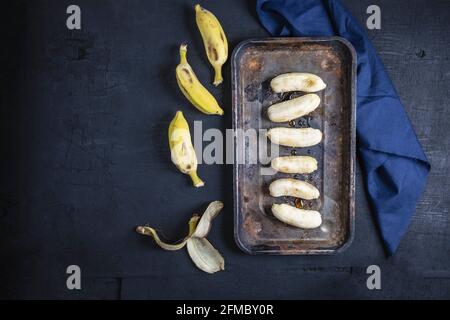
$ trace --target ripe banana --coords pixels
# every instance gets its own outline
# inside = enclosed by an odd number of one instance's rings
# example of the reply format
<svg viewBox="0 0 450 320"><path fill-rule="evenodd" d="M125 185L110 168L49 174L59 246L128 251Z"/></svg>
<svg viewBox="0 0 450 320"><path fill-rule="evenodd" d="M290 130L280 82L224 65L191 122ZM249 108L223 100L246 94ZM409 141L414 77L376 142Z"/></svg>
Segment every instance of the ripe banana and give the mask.
<svg viewBox="0 0 450 320"><path fill-rule="evenodd" d="M305 174L314 172L317 168L317 161L315 158L308 156L286 156L282 157L278 157L271 160L271 166L274 170L285 173L290 173L294 174L296 173L301 174Z"/></svg>
<svg viewBox="0 0 450 320"><path fill-rule="evenodd" d="M326 85L320 77L316 75L308 73L285 73L287 74L282 74L272 79L270 85L272 89L275 93L278 93L294 91L313 92L317 92L322 90L326 88Z"/></svg>
<svg viewBox="0 0 450 320"><path fill-rule="evenodd" d="M306 94L306 95L279 103L273 105L268 108L268 115L269 119L273 122L284 122L292 120L308 114L316 109L319 105L321 100L319 96L315 94Z"/></svg>
<svg viewBox="0 0 450 320"><path fill-rule="evenodd" d="M271 196L276 197L284 196L288 196L305 199L306 200L311 200L319 198L320 194L319 190L314 186L304 181L293 179L279 179L272 182L269 187L269 191Z"/></svg>
<svg viewBox="0 0 450 320"><path fill-rule="evenodd" d="M322 224L322 220L321 215L318 211L301 209L285 204L272 204L272 212L276 218L285 223L297 227L307 229L313 229L318 227Z"/></svg>
<svg viewBox="0 0 450 320"><path fill-rule="evenodd" d="M199 81L190 65L188 64L186 56L187 54L187 45L183 43L180 47L180 62L176 69L176 78L180 89L185 96L197 109L206 114L214 114L223 115L224 112L218 104L216 99L212 95Z"/></svg>
<svg viewBox="0 0 450 320"><path fill-rule="evenodd" d="M195 7L197 25L201 34L207 55L208 59L213 67L215 72L214 82L212 83L216 86L223 82L222 73L222 66L226 61L228 57L228 43L225 34L219 21L211 12L203 8L198 3Z"/></svg>
<svg viewBox="0 0 450 320"><path fill-rule="evenodd" d="M172 161L182 173L190 175L191 178L195 187L200 187L204 185L204 182L197 176L197 163L198 165L196 154L191 141L191 137L188 124L181 111L177 111L176 115L169 125L168 135Z"/></svg>
<svg viewBox="0 0 450 320"><path fill-rule="evenodd" d="M267 132L267 136L273 143L285 146L292 147L308 147L313 146L321 142L322 138L322 133L320 130L312 128L291 128L279 127L277 128L272 128Z"/></svg>

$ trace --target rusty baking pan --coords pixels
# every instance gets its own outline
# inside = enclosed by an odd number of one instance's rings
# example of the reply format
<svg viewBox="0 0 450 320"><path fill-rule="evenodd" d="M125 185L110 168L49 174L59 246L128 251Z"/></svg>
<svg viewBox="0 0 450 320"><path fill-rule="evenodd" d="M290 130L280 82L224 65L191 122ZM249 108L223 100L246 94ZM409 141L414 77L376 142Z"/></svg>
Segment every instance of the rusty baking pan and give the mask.
<svg viewBox="0 0 450 320"><path fill-rule="evenodd" d="M249 147L248 138L244 133L241 141L234 144L234 193L235 239L241 249L250 254L282 254L286 255L329 254L340 252L350 244L354 233L355 201L354 197L355 153L355 121L356 55L352 45L340 37L327 37L325 38L277 38L246 40L236 47L232 55L233 129L237 131L268 129L276 126L313 127L322 130L324 137L321 144L308 148L299 148L279 147L279 155L310 155L318 159L318 170L308 175L293 175L278 173L272 175L262 174L263 169L270 166L270 156L259 156L257 163L247 160L255 157L255 152L259 154L263 145L258 146L258 152ZM267 108L274 103L303 94L299 92L280 94L271 93L269 82L273 77L288 72L306 72L318 75L326 82L327 88L318 93L321 98L321 105L311 114L286 124L276 124L269 121L266 112ZM301 229L289 226L276 219L271 212L272 203L287 203L295 206L321 211L323 223L319 228L310 230ZM274 179L289 177L307 181L315 185L321 192L320 199L309 201L300 201L290 197L274 198L269 195L268 186ZM261 130L258 140L268 142Z"/></svg>

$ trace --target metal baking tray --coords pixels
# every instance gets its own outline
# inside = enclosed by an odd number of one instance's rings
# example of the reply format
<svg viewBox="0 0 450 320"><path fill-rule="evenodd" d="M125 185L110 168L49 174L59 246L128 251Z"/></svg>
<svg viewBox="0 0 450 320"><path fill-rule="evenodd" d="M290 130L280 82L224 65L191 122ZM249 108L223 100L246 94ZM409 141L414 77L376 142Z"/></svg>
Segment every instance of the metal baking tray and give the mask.
<svg viewBox="0 0 450 320"><path fill-rule="evenodd" d="M290 197L274 198L269 195L268 186L274 179L294 176L289 174L261 175L261 168L270 167L270 163L250 163L238 164L238 159L248 159L250 150L246 143L235 143L234 152L234 191L235 239L239 247L245 252L251 254L281 254L285 255L334 254L348 247L354 236L355 198L355 122L356 54L351 44L344 39L337 37L326 37L322 38L281 38L253 39L242 42L234 49L232 56L232 78L233 130L268 129L275 126L314 127L322 130L324 137L321 144L308 148L292 148L280 146L279 155L310 155L318 159L318 171L307 175L298 175L294 177L314 184L321 191L321 196L318 200L300 202ZM270 91L269 81L274 77L286 72L309 72L320 76L327 85L326 89L318 93L321 98L321 105L311 114L288 124L276 124L269 121L266 112L267 108L274 103L297 96L304 93L275 94ZM300 207L321 211L323 222L321 227L309 231L289 226L276 219L271 212L272 203L286 203Z"/></svg>

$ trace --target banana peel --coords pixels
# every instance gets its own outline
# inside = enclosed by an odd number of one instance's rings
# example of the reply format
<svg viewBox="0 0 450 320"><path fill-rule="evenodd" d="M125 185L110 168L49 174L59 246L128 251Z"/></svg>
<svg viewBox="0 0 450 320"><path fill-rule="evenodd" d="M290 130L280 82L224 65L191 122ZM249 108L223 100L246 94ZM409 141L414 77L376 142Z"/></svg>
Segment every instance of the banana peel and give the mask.
<svg viewBox="0 0 450 320"><path fill-rule="evenodd" d="M187 240L187 248L189 255L197 267L203 271L211 274L225 269L225 263L223 258L221 255L212 245L206 238L197 238L193 237Z"/></svg>
<svg viewBox="0 0 450 320"><path fill-rule="evenodd" d="M211 229L213 220L223 208L223 203L220 201L215 201L210 203L201 217L194 215L188 222L189 228L188 235L180 242L174 244L170 244L162 241L154 228L147 226L139 226L136 228L136 232L143 235L148 236L154 239L158 246L165 250L172 251L177 251L187 246L188 253L196 266L203 271L211 274L223 270L225 263L223 258L221 255L206 238Z"/></svg>
<svg viewBox="0 0 450 320"><path fill-rule="evenodd" d="M182 249L186 244L189 239L195 231L198 222L200 217L196 216L192 216L188 223L189 227L189 233L181 242L173 244L169 244L162 241L158 235L156 230L154 228L147 226L138 226L135 231L140 234L152 237L158 245L165 250L174 251Z"/></svg>

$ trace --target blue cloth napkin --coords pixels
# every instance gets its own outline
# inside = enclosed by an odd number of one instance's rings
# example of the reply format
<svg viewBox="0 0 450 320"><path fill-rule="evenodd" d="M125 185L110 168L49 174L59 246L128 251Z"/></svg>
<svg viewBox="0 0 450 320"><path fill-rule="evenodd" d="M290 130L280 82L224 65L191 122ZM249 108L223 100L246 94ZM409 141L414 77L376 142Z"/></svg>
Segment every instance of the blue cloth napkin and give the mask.
<svg viewBox="0 0 450 320"><path fill-rule="evenodd" d="M401 103L394 87L364 30L338 0L257 0L257 12L261 23L273 36L341 36L352 43L357 53L357 129L358 155L363 168L368 196L378 224L385 247L390 255L394 253L412 218L416 204L425 185L430 166Z"/></svg>

